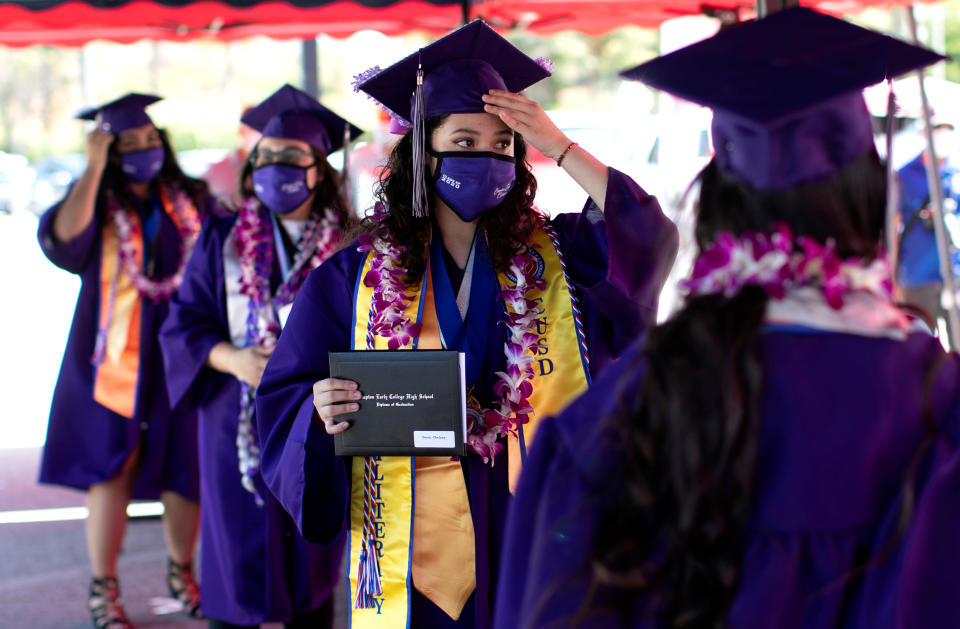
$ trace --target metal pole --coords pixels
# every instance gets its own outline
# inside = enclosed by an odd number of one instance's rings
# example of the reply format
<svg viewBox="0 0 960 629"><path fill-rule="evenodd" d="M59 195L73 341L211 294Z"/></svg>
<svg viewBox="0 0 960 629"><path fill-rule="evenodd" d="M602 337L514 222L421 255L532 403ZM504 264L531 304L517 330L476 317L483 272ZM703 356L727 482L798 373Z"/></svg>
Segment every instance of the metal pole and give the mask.
<svg viewBox="0 0 960 629"><path fill-rule="evenodd" d="M936 245L938 250L939 269L943 282L941 304L947 314L947 323L949 346L954 349L960 348L960 316L957 311L956 292L951 260L951 248L944 219L943 206L943 192L933 139L932 116L924 85L924 72L920 69L917 73L921 99L926 140L927 145L925 150L927 177ZM913 7L908 5L905 9L909 29L914 42L920 45Z"/></svg>
<svg viewBox="0 0 960 629"><path fill-rule="evenodd" d="M155 93L155 94L159 92L159 74L161 62L160 61L160 43L157 39L152 42L152 52L150 66L150 84L151 92Z"/></svg>
<svg viewBox="0 0 960 629"><path fill-rule="evenodd" d="M81 102L88 107L94 105L96 100L96 91L93 86L93 78L94 74L91 70L91 54L88 45L85 44L80 47L79 52L81 83Z"/></svg>
<svg viewBox="0 0 960 629"><path fill-rule="evenodd" d="M772 13L794 7L799 6L799 0L757 0L757 13L759 18L763 18Z"/></svg>
<svg viewBox="0 0 960 629"><path fill-rule="evenodd" d="M460 0L461 16L463 24L465 25L471 21L470 12L470 0Z"/></svg>
<svg viewBox="0 0 960 629"><path fill-rule="evenodd" d="M316 38L311 38L303 41L302 46L303 84L303 88L306 93L318 100L320 96L319 81L318 58L318 51Z"/></svg>
<svg viewBox="0 0 960 629"><path fill-rule="evenodd" d="M898 251L899 247L898 234L894 228L899 204L899 187L894 183L896 177L894 169L893 152L893 147L895 108L895 102L892 81L888 80L889 93L888 98L885 130L886 136L886 167L887 199L885 227L886 235L886 249L895 273L898 262Z"/></svg>

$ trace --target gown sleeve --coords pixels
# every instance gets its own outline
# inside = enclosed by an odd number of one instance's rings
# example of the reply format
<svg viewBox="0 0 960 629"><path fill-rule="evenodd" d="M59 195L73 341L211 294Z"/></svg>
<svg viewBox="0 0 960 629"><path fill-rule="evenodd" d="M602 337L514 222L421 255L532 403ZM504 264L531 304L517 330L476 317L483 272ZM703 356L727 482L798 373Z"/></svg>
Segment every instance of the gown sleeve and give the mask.
<svg viewBox="0 0 960 629"><path fill-rule="evenodd" d="M494 627L521 627L525 618L525 601L530 598L527 588L533 589L534 580L530 574L538 571L538 566L533 558L539 545L539 536L536 532L543 522L543 507L546 500L546 486L553 472L553 463L558 455L558 445L553 419L543 423L538 432L537 445L526 461L510 510L506 525L506 536L503 544Z"/></svg>
<svg viewBox="0 0 960 629"><path fill-rule="evenodd" d="M615 358L641 333L655 323L660 293L676 257L679 239L677 228L663 213L656 198L648 194L628 176L610 168L604 210L589 199L580 214L562 214L552 219L566 257L568 272L584 302L587 319L585 323L592 356L597 356L601 368L611 358Z"/></svg>
<svg viewBox="0 0 960 629"><path fill-rule="evenodd" d="M63 199L49 209L41 216L38 227L38 238L42 251L53 264L69 272L76 274L81 274L91 262L99 237L101 218L100 212L95 211L93 218L80 234L68 241L62 242L57 238L54 232L54 221L63 204Z"/></svg>
<svg viewBox="0 0 960 629"><path fill-rule="evenodd" d="M166 383L172 408L181 405L194 409L202 403L203 395L213 387L210 377L216 374L206 364L211 349L220 342L230 340L224 313L224 284L222 256L223 236L233 224L233 218L219 220L210 214L206 219L186 267L182 282L177 293L171 300L169 313L160 331L160 340L166 373Z"/></svg>
<svg viewBox="0 0 960 629"><path fill-rule="evenodd" d="M957 577L957 568L960 562L960 469L960 410L955 398L952 411L946 418L941 436L933 445L929 476L921 487L911 526L904 542L904 558L897 604L897 627L960 627L960 581ZM960 384L955 359L951 387L955 396Z"/></svg>
<svg viewBox="0 0 960 629"><path fill-rule="evenodd" d="M298 295L277 346L269 361L257 392L256 423L261 442L261 471L266 484L292 517L305 540L322 544L333 544L344 529L349 499L348 459L335 456L333 438L324 431L313 405L312 384L329 376L328 352L349 350L350 344L349 326L352 318L355 281L361 258L353 245L335 255L310 274Z"/></svg>
<svg viewBox="0 0 960 629"><path fill-rule="evenodd" d="M589 627L617 626L616 620L608 617L576 623L591 585L591 555L600 515L615 503L614 486L608 479L623 476L622 434L607 420L622 404L618 391L628 390L641 381L643 370L639 362L644 345L642 337L626 350L624 359L607 369L588 391L556 418L544 420L537 432L537 444L526 460L506 523L496 604L494 627L584 626Z"/></svg>

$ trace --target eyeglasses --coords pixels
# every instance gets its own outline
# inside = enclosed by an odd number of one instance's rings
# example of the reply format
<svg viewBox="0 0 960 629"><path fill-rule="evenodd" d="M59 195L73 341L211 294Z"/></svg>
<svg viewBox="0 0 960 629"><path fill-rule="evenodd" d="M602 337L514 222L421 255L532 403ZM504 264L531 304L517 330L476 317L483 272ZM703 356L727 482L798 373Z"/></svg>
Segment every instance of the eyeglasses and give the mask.
<svg viewBox="0 0 960 629"><path fill-rule="evenodd" d="M273 151L263 148L258 148L251 154L250 159L252 166L255 168L275 163L306 167L313 165L313 154L298 148L290 147L279 151Z"/></svg>

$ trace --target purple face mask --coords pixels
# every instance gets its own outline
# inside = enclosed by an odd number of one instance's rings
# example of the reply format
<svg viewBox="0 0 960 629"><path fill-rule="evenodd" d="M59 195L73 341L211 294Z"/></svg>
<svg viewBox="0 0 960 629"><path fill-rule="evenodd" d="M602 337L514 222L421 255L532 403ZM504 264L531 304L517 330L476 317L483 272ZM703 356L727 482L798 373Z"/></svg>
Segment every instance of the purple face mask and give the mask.
<svg viewBox="0 0 960 629"><path fill-rule="evenodd" d="M472 222L485 212L499 205L514 186L515 180L515 161L513 157L491 152L434 152L429 153L437 158L433 186L438 196L465 222Z"/></svg>
<svg viewBox="0 0 960 629"><path fill-rule="evenodd" d="M278 214L286 214L295 210L312 194L313 190L307 186L306 173L311 166L303 167L286 164L269 164L254 170L252 176L254 191L258 199L269 209Z"/></svg>
<svg viewBox="0 0 960 629"><path fill-rule="evenodd" d="M136 182L145 182L153 180L159 173L162 168L165 157L165 150L163 146L120 154L122 171L127 178Z"/></svg>

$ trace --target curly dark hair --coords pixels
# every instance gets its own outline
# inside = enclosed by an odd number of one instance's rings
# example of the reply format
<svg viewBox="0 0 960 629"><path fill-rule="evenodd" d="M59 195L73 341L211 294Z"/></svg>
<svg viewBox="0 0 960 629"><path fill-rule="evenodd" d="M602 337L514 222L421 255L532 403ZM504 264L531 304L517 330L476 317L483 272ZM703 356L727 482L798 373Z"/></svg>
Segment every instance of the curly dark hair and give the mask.
<svg viewBox="0 0 960 629"><path fill-rule="evenodd" d="M385 207L387 215L382 222L370 216L362 220L359 230L369 232L376 232L405 248L402 264L407 272L405 277L408 284L417 284L423 275L426 263L426 246L432 221L429 217L417 218L413 216L412 203L413 178L412 133L408 132L394 147L379 181L376 196ZM495 269L500 272L508 268L510 259L523 249L531 233L545 221L545 217L533 206L537 185L527 160L526 144L521 134L514 134L514 156L516 164L516 183L500 205L482 215L477 226L486 234ZM424 123L427 141L448 116L429 117ZM432 178L426 173L427 181Z"/></svg>
<svg viewBox="0 0 960 629"><path fill-rule="evenodd" d="M760 421L763 366L758 336L769 298L761 288L747 287L732 297L710 295L691 298L677 314L651 331L636 368L647 368L641 386L631 389L621 387L621 412L614 420L625 449L625 471L616 495L620 497L601 519L592 551L593 589L609 592L625 618L638 596L648 597L666 627L722 627L739 586L744 536L752 508ZM873 150L830 179L781 191L756 190L720 170L713 161L701 172L696 239L701 250L712 243L718 232L772 231L774 223L786 223L794 232L823 242L833 238L841 255L873 259L881 252L884 222L885 186L884 168ZM586 614L593 603L585 601L583 610Z"/></svg>
<svg viewBox="0 0 960 629"><path fill-rule="evenodd" d="M208 185L205 181L187 176L180 167L166 130L157 128L165 153L164 161L158 179L175 189L185 191L197 209L202 212L206 209L209 193ZM98 193L98 203L102 203L102 195L109 190L114 194L120 203L126 207L136 207L136 202L129 188L129 179L123 174L120 154L116 147L117 143L115 138L108 150L108 158Z"/></svg>
<svg viewBox="0 0 960 629"><path fill-rule="evenodd" d="M350 204L342 194L340 174L330 165L324 153L315 148L310 147L317 166L320 182L314 198L313 211L314 215L321 216L327 208L336 215L342 231L352 231L355 226L356 220ZM237 184L241 198L245 200L255 196L252 185L253 160L256 154L255 147L248 156L240 173Z"/></svg>

